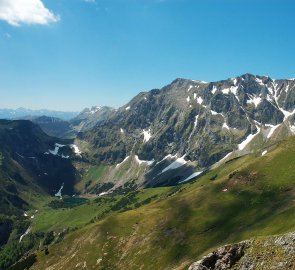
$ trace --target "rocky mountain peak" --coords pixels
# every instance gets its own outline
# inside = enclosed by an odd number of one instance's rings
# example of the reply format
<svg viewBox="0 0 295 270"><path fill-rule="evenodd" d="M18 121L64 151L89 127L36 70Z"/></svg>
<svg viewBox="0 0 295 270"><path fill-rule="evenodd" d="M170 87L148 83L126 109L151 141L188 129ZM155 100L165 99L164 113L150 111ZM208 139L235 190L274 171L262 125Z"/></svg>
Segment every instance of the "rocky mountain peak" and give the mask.
<svg viewBox="0 0 295 270"><path fill-rule="evenodd" d="M185 173L174 178L176 182L186 179L192 167L198 171L203 171L223 159L242 155L249 152L258 150L279 138L283 138L292 134L295 130L294 120L295 98L295 82L291 80L274 80L269 77L249 74L245 74L234 78L213 82L207 82L184 79L177 79L161 89L155 89L149 92L140 93L124 106L113 112L107 120L80 136L79 139L88 145L89 153L98 162L106 162L114 165L120 163L129 155L138 156L140 160L156 162L148 166L149 173L145 175L145 182L155 181L159 183L170 177L170 171L176 173L180 168L185 169ZM171 170L164 170L161 165L175 162L182 157L185 162L180 161L181 166L172 166ZM145 139L148 131L149 140ZM174 158L165 159L169 155Z"/></svg>

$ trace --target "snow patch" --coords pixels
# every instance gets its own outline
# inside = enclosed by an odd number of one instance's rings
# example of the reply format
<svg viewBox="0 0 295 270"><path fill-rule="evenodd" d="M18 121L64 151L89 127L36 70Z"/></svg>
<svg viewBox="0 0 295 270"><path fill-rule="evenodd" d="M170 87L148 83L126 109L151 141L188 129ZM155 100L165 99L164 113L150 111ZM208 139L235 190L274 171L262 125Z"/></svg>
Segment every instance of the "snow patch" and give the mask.
<svg viewBox="0 0 295 270"><path fill-rule="evenodd" d="M269 101L271 103L273 103L273 100L271 96L269 95L268 94L266 98L268 102ZM270 88L267 89L271 92L272 92Z"/></svg>
<svg viewBox="0 0 295 270"><path fill-rule="evenodd" d="M231 86L230 88L226 88L222 90L222 93L225 94L234 93L232 94L237 95L237 92L238 86Z"/></svg>
<svg viewBox="0 0 295 270"><path fill-rule="evenodd" d="M99 193L98 197L99 195L99 197L113 193L113 191L114 190L110 189L107 191Z"/></svg>
<svg viewBox="0 0 295 270"><path fill-rule="evenodd" d="M187 91L188 93L193 87L193 85L190 85Z"/></svg>
<svg viewBox="0 0 295 270"><path fill-rule="evenodd" d="M188 101L186 102L190 102L190 97L188 96L186 100Z"/></svg>
<svg viewBox="0 0 295 270"><path fill-rule="evenodd" d="M194 126L192 131L189 136L188 141L189 144L191 140L191 138L192 136L195 131L195 130L197 126L198 119L198 115L195 116Z"/></svg>
<svg viewBox="0 0 295 270"><path fill-rule="evenodd" d="M284 121L288 119L287 118L295 113L295 109L291 112L285 110L279 106L278 101L278 83L272 83L273 87L273 95L276 103L281 112L283 113L285 117L284 116Z"/></svg>
<svg viewBox="0 0 295 270"><path fill-rule="evenodd" d="M221 114L215 111L211 110L211 114L214 115L216 115Z"/></svg>
<svg viewBox="0 0 295 270"><path fill-rule="evenodd" d="M224 122L222 126L222 128L228 129L229 130L230 129L226 122Z"/></svg>
<svg viewBox="0 0 295 270"><path fill-rule="evenodd" d="M264 156L267 152L267 150L266 150L262 152L262 156Z"/></svg>
<svg viewBox="0 0 295 270"><path fill-rule="evenodd" d="M262 86L266 86L265 85L261 79L257 78L256 79L255 78L256 82Z"/></svg>
<svg viewBox="0 0 295 270"><path fill-rule="evenodd" d="M194 128L196 128L198 119L199 116L197 115L196 114L194 124Z"/></svg>
<svg viewBox="0 0 295 270"><path fill-rule="evenodd" d="M257 129L257 133L253 134L249 134L245 140L241 143L238 145L238 149L241 150L243 150L254 138L260 131L260 129L257 125L256 127Z"/></svg>
<svg viewBox="0 0 295 270"><path fill-rule="evenodd" d="M216 90L217 92L217 87L215 86L213 86L212 90L212 94L215 94Z"/></svg>
<svg viewBox="0 0 295 270"><path fill-rule="evenodd" d="M140 165L144 163L145 163L149 166L153 164L154 162L154 160L148 161L144 160L140 160L138 156L136 155L135 154L135 159L138 164Z"/></svg>
<svg viewBox="0 0 295 270"><path fill-rule="evenodd" d="M260 103L262 99L260 98L262 97L258 97L250 96L249 94L247 95L251 97L249 98L251 99L247 100L247 104L249 104L253 103L255 106L256 108Z"/></svg>
<svg viewBox="0 0 295 270"><path fill-rule="evenodd" d="M222 90L222 93L225 94L229 94L230 90L229 88L226 88Z"/></svg>
<svg viewBox="0 0 295 270"><path fill-rule="evenodd" d="M50 154L54 155L58 155L59 149L65 146L66 145L58 144L60 143L55 143L55 147L54 150L48 150Z"/></svg>
<svg viewBox="0 0 295 270"><path fill-rule="evenodd" d="M55 195L56 197L60 197L61 200L62 198L62 189L64 188L64 184L63 182L59 190Z"/></svg>
<svg viewBox="0 0 295 270"><path fill-rule="evenodd" d="M72 149L73 149L75 154L80 156L82 153L79 149L77 145L73 144L71 145L70 145Z"/></svg>
<svg viewBox="0 0 295 270"><path fill-rule="evenodd" d="M143 141L144 143L149 141L152 136L151 133L150 129L146 130L148 131L144 130L143 129L144 140Z"/></svg>
<svg viewBox="0 0 295 270"><path fill-rule="evenodd" d="M279 124L275 126L273 125L266 125L271 128L270 129L267 135L267 139L268 139L272 136L274 132L280 125L281 124Z"/></svg>
<svg viewBox="0 0 295 270"><path fill-rule="evenodd" d="M235 95L237 95L237 92L238 86L231 86L230 88L230 92L234 94Z"/></svg>
<svg viewBox="0 0 295 270"><path fill-rule="evenodd" d="M227 159L233 152L231 152L229 153L220 160L217 162L220 163Z"/></svg>
<svg viewBox="0 0 295 270"><path fill-rule="evenodd" d="M197 99L197 103L201 105L203 102L203 101L202 97L198 97Z"/></svg>
<svg viewBox="0 0 295 270"><path fill-rule="evenodd" d="M203 84L207 84L208 82L197 80L191 80L194 82Z"/></svg>
<svg viewBox="0 0 295 270"><path fill-rule="evenodd" d="M178 168L186 164L188 162L184 159L186 155L183 155L183 156L179 158L173 162L168 166L164 169L163 169L161 173L163 173L169 170L177 169Z"/></svg>
<svg viewBox="0 0 295 270"><path fill-rule="evenodd" d="M97 112L102 108L100 107L96 106L98 107L92 107L89 113L91 114L95 114Z"/></svg>
<svg viewBox="0 0 295 270"><path fill-rule="evenodd" d="M124 163L129 159L129 156L126 156L128 157L124 157L126 158L120 163L116 165L116 169L117 168Z"/></svg>
<svg viewBox="0 0 295 270"><path fill-rule="evenodd" d="M129 106L125 108L126 111L130 110L130 106Z"/></svg>
<svg viewBox="0 0 295 270"><path fill-rule="evenodd" d="M281 111L284 115L285 116L284 119L285 120L290 116L294 114L295 113L295 109L291 112L285 110L281 108L280 109Z"/></svg>
<svg viewBox="0 0 295 270"><path fill-rule="evenodd" d="M201 172L196 172L191 175L185 179L181 181L177 182L180 184L188 181L200 175L203 171L199 171Z"/></svg>
<svg viewBox="0 0 295 270"><path fill-rule="evenodd" d="M169 158L172 159L177 157L177 154L173 155L169 154L163 158L162 161L163 161ZM161 161L160 160L160 162L161 162Z"/></svg>
<svg viewBox="0 0 295 270"><path fill-rule="evenodd" d="M120 131L123 135L124 133L124 131L121 127Z"/></svg>
<svg viewBox="0 0 295 270"><path fill-rule="evenodd" d="M31 227L29 227L24 234L20 236L19 243L21 243L22 239L27 235L30 233L31 229Z"/></svg>

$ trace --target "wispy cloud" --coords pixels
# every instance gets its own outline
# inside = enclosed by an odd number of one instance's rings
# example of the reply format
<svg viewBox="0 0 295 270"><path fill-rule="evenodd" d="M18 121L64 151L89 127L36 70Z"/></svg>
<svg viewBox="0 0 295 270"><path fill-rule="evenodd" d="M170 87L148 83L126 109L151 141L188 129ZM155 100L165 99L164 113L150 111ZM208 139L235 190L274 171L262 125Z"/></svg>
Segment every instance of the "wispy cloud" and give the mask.
<svg viewBox="0 0 295 270"><path fill-rule="evenodd" d="M51 11L47 9L41 0L0 0L0 19L5 21L11 25L15 26L19 26L23 24L34 24L45 25L59 21L60 18Z"/></svg>
<svg viewBox="0 0 295 270"><path fill-rule="evenodd" d="M96 3L96 0L83 0L84 2L89 3Z"/></svg>

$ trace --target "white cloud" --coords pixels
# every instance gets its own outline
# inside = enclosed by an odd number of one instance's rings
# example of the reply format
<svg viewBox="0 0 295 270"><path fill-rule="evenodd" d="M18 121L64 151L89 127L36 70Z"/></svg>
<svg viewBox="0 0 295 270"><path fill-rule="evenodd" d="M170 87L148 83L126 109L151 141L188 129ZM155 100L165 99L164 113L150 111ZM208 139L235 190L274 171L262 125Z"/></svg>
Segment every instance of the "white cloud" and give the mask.
<svg viewBox="0 0 295 270"><path fill-rule="evenodd" d="M96 3L96 0L83 0L84 2L91 3Z"/></svg>
<svg viewBox="0 0 295 270"><path fill-rule="evenodd" d="M0 20L3 20L14 26L19 26L22 24L35 24L46 25L50 23L56 22L59 20L59 16L56 15L46 8L41 0L0 0Z"/></svg>

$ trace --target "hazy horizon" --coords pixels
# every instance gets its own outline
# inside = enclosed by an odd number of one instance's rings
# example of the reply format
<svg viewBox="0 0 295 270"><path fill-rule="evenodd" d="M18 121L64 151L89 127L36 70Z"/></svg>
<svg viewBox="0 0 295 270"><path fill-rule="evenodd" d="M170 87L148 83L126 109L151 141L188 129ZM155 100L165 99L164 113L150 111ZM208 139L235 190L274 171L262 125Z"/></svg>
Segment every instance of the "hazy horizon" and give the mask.
<svg viewBox="0 0 295 270"><path fill-rule="evenodd" d="M123 103L117 106L113 106L106 104L98 104L86 105L76 109L70 110L65 110L61 108L40 107L36 106L37 107L28 107L23 105L19 106L5 107L0 105L0 109L8 109L15 110L19 109L40 110L60 111L65 112L80 112L85 109L87 108L96 107L101 107L105 106L114 108L115 109L122 107L125 105L133 98L138 94L144 91L139 91L136 93ZM278 78L274 78L265 74L255 74L250 72L246 72L236 76L219 79L221 80L225 80L231 78L237 77L246 74L250 74L269 77L273 79L295 79L293 78L286 78L282 77ZM174 80L181 77L177 77L170 81L160 87L154 87L150 89L146 90L144 90L145 92L150 91L157 88L160 89ZM202 79L188 78L184 78L182 79L194 80L198 80L202 81ZM207 81L210 82L215 82L220 80L210 80L212 81ZM1 105L1 100L0 103Z"/></svg>

